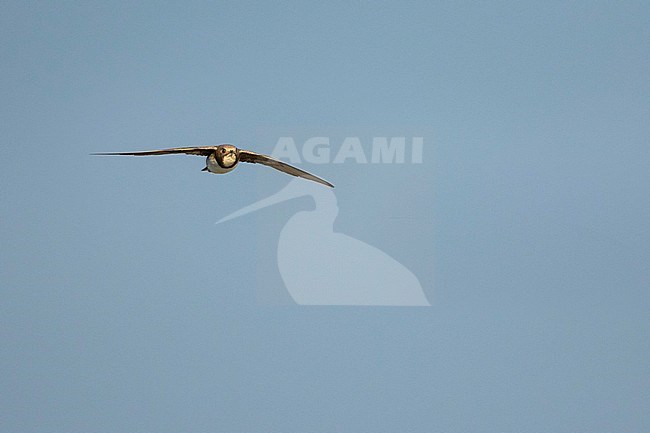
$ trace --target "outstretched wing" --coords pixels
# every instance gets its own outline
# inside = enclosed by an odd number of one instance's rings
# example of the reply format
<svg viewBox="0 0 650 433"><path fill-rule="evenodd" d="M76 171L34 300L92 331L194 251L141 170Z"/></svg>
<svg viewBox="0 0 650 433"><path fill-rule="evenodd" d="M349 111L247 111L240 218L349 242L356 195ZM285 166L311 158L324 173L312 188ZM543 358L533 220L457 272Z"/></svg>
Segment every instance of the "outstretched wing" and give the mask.
<svg viewBox="0 0 650 433"><path fill-rule="evenodd" d="M332 184L314 175L268 156L245 150L239 150L239 162L256 163L266 165L288 174L314 181L332 188L335 186Z"/></svg>
<svg viewBox="0 0 650 433"><path fill-rule="evenodd" d="M205 146L201 147L187 147L171 148L167 149L146 151L130 152L122 152L100 153L94 153L91 155L117 155L140 156L167 155L165 154L185 154L207 156L216 150L218 146Z"/></svg>

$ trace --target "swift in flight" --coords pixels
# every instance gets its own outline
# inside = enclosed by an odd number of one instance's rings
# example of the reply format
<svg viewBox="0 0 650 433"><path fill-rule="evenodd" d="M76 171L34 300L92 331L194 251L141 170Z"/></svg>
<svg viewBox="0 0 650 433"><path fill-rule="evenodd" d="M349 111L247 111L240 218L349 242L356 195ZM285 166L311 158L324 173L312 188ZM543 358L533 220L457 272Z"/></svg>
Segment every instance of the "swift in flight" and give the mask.
<svg viewBox="0 0 650 433"><path fill-rule="evenodd" d="M216 174L224 174L233 170L239 162L243 162L266 165L290 175L299 177L319 183L332 188L335 187L330 183L314 175L266 155L260 154L250 151L241 149L229 144L224 144L216 146L188 147L173 148L158 150L131 152L95 153L92 155L117 155L140 156L148 156L172 154L186 154L202 156L206 156L206 167L201 170Z"/></svg>

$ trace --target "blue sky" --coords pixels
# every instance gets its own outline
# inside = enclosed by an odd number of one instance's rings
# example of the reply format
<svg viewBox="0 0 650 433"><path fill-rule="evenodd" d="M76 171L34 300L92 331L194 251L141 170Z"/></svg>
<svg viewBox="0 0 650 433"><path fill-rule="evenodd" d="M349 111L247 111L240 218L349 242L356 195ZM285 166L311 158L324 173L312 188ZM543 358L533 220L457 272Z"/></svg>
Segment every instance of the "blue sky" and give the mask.
<svg viewBox="0 0 650 433"><path fill-rule="evenodd" d="M59 432L63 431L370 432L638 432L648 430L650 237L649 60L649 9L644 2L461 3L356 1L321 4L296 3L4 2L0 5L1 182L0 231L1 332L0 431ZM359 136L366 147L374 136L424 136L423 164L300 164L334 183L339 210L334 230L381 249L416 274L432 306L427 308L298 306L291 303L274 260L282 227L297 212L314 208L308 197L297 198L220 226L213 222L286 186L288 177L268 169L248 165L222 177L200 173L204 161L197 157L99 158L88 153L230 143L268 154L280 137L331 137L334 150L345 136Z"/></svg>

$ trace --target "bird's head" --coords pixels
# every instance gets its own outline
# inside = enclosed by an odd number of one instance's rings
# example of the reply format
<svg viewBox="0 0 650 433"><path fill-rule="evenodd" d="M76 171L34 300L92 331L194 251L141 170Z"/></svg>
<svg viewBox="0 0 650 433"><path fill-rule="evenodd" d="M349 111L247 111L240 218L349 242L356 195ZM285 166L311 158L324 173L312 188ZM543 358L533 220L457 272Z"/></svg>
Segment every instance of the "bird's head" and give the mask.
<svg viewBox="0 0 650 433"><path fill-rule="evenodd" d="M214 153L214 157L219 165L223 168L231 168L235 166L238 162L238 152L236 147L228 144L224 144L217 147Z"/></svg>

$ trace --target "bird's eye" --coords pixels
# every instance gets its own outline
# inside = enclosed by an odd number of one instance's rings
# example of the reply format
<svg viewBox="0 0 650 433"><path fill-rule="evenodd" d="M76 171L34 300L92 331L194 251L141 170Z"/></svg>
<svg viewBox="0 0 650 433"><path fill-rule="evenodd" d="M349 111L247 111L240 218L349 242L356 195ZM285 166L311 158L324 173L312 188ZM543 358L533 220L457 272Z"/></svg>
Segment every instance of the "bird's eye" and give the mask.
<svg viewBox="0 0 650 433"><path fill-rule="evenodd" d="M221 153L225 153L226 149L225 151L225 148L221 148Z"/></svg>

